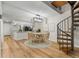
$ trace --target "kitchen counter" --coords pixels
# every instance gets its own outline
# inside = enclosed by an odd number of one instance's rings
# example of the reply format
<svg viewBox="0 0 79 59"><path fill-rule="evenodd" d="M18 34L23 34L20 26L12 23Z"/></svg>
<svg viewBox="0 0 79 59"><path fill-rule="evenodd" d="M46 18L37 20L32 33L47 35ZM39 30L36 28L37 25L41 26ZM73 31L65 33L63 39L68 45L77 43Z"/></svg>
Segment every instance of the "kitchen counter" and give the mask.
<svg viewBox="0 0 79 59"><path fill-rule="evenodd" d="M28 33L29 31L25 32L14 32L13 34L13 38L16 40L28 39Z"/></svg>

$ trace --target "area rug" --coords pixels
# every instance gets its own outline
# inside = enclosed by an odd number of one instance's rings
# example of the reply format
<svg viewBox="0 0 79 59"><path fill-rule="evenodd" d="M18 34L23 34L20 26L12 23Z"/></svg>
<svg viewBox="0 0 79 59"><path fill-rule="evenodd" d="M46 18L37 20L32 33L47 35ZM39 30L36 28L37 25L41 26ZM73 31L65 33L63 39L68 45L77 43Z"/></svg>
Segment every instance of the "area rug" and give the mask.
<svg viewBox="0 0 79 59"><path fill-rule="evenodd" d="M43 43L32 43L32 41L30 40L28 40L24 42L25 45L30 47L33 48L46 48L50 46L51 45L51 41L50 41Z"/></svg>

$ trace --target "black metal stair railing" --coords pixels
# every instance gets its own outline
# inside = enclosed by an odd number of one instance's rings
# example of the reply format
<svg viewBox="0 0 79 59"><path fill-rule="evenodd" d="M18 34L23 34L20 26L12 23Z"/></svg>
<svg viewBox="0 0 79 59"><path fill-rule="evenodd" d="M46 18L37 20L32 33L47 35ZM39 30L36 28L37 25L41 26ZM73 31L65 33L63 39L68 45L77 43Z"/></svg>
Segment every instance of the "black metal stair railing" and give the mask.
<svg viewBox="0 0 79 59"><path fill-rule="evenodd" d="M71 18L73 17L70 16L61 21L57 24L57 41L59 45L59 49L67 53L72 49L72 43L71 45L72 41L72 22Z"/></svg>
<svg viewBox="0 0 79 59"><path fill-rule="evenodd" d="M68 17L61 21L57 24L57 41L59 45L59 49L67 53L67 54L72 51L74 51L74 30L75 30L78 25L79 27L79 24L76 23L77 21L79 23L79 20L75 20L75 18L79 18L79 16L75 15L78 14L79 14L79 2L77 1L68 1L69 5L70 3L71 9L71 16Z"/></svg>

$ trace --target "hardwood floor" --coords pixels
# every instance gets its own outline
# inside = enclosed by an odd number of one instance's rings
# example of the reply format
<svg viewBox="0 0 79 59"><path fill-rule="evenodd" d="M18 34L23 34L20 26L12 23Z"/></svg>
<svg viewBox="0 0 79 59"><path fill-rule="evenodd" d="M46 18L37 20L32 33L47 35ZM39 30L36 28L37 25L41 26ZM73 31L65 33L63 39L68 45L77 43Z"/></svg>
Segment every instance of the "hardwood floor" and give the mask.
<svg viewBox="0 0 79 59"><path fill-rule="evenodd" d="M59 57L64 58L77 57L79 57L79 48L76 48L75 52L69 55L67 55L63 52L59 50L58 49L58 44L53 42L52 43L48 48L31 48L25 45L24 42L26 40L21 40L17 41L13 39L10 37L5 37L5 40L3 44L2 55L3 58L61 58Z"/></svg>

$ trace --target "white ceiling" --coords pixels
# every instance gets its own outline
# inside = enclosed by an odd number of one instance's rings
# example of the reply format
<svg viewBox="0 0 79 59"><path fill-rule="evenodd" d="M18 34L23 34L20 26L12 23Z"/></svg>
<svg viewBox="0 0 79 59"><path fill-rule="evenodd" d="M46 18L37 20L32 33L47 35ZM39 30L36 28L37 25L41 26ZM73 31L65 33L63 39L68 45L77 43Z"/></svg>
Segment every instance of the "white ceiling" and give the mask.
<svg viewBox="0 0 79 59"><path fill-rule="evenodd" d="M31 20L35 15L35 14L39 14L40 15L48 18L48 16L52 17L50 16L54 17L60 14L57 13L57 12L42 2L40 1L12 1L14 2L10 1L7 1L5 2L6 1L2 2L2 8L3 16L3 20L15 20L26 21L30 22Z"/></svg>

